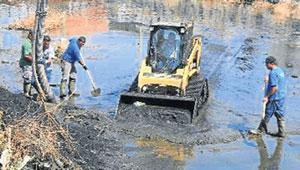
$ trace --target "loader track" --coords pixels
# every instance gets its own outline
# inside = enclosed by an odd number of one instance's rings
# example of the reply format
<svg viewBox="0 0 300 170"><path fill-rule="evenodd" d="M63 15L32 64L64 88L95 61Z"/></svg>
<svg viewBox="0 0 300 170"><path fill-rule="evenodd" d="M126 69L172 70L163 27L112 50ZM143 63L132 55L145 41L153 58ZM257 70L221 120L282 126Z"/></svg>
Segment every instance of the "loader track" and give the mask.
<svg viewBox="0 0 300 170"><path fill-rule="evenodd" d="M195 117L198 116L199 112L199 110L203 105L203 104L207 102L209 95L208 82L206 78L202 75L200 74L196 74L190 78L189 84L186 90L186 96L192 97L195 98L197 107L197 115L193 116Z"/></svg>
<svg viewBox="0 0 300 170"><path fill-rule="evenodd" d="M128 91L131 92L137 92L138 88L138 75L137 75L131 85Z"/></svg>

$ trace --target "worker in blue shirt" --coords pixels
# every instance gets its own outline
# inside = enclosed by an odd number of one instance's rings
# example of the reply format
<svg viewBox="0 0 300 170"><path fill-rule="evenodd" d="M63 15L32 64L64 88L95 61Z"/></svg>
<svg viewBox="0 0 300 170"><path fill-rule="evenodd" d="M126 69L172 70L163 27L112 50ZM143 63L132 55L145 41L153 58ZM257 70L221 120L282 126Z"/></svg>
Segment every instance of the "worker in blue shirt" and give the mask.
<svg viewBox="0 0 300 170"><path fill-rule="evenodd" d="M61 65L62 71L62 76L60 88L60 97L65 99L66 95L66 86L69 79L68 90L69 88L69 90L68 94L71 95L75 96L79 96L79 94L75 93L76 79L76 75L77 73L75 65L76 62L79 62L86 71L88 69L84 62L83 62L80 50L84 45L86 41L85 37L82 36L77 39L78 38L73 38L69 40L69 44L67 49L65 51L62 56L62 61Z"/></svg>
<svg viewBox="0 0 300 170"><path fill-rule="evenodd" d="M277 62L275 58L271 56L270 56L266 58L265 62L266 66L270 71L268 78L265 80L268 84L267 85L266 93L263 100L266 104L265 116L264 117L261 121L259 126L256 132L252 131L252 132L260 134L263 132L268 134L267 125L267 124L272 116L273 116L274 114L277 119L278 131L277 136L280 137L284 137L285 135L285 126L284 122L285 112L284 105L285 101L286 89L285 75L283 71L279 66L278 68Z"/></svg>

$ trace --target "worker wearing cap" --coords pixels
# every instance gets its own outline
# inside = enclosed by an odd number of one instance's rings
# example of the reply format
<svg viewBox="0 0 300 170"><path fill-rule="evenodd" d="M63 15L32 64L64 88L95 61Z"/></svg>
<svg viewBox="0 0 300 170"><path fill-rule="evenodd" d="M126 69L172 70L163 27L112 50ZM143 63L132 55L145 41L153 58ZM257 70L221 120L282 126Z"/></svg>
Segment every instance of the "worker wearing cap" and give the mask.
<svg viewBox="0 0 300 170"><path fill-rule="evenodd" d="M76 62L79 62L86 71L87 67L83 61L81 55L80 50L84 45L86 41L85 37L82 36L77 39L78 38L73 38L69 40L69 44L67 49L65 51L62 56L62 61L61 65L62 69L62 76L60 88L60 97L62 98L66 97L66 93L65 89L68 81L69 80L68 88L69 90L68 94L71 95L75 96L79 96L79 94L75 93L76 77L76 73L77 73L75 65Z"/></svg>
<svg viewBox="0 0 300 170"><path fill-rule="evenodd" d="M286 90L285 77L284 71L279 67L275 58L271 56L270 56L266 58L265 62L266 66L270 71L268 78L266 79L267 85L266 93L263 100L266 104L265 116L264 117L260 123L260 124L257 130L259 134L263 132L268 133L267 128L267 124L272 116L273 116L274 114L277 119L278 131L277 136L280 137L284 137L285 135L285 126L284 122L285 112L284 107Z"/></svg>
<svg viewBox="0 0 300 170"><path fill-rule="evenodd" d="M20 66L22 70L23 84L23 90L24 94L26 97L30 97L31 86L32 80L32 45L33 35L32 31L29 31L29 32L26 39L24 41L22 45L21 53L21 57L19 61L19 66Z"/></svg>
<svg viewBox="0 0 300 170"><path fill-rule="evenodd" d="M40 64L44 64L45 66L45 70L48 82L51 82L52 64L53 60L55 55L53 47L50 44L51 40L50 36L46 35L45 34L43 41L43 55L39 61Z"/></svg>

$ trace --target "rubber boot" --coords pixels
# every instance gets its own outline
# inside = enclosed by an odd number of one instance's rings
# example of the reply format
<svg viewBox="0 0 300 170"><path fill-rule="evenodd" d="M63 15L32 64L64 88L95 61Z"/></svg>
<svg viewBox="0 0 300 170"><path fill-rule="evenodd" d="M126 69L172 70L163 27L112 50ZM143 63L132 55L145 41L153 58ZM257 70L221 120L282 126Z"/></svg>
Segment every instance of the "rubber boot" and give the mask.
<svg viewBox="0 0 300 170"><path fill-rule="evenodd" d="M260 123L259 128L258 126L258 130L262 133L266 133L267 135L268 131L266 121L263 119Z"/></svg>
<svg viewBox="0 0 300 170"><path fill-rule="evenodd" d="M285 122L283 118L278 118L277 121L278 127L278 131L277 136L280 137L285 137L286 136L285 131Z"/></svg>
<svg viewBox="0 0 300 170"><path fill-rule="evenodd" d="M65 98L66 96L66 87L67 81L66 80L62 80L60 86L60 98Z"/></svg>
<svg viewBox="0 0 300 170"><path fill-rule="evenodd" d="M80 94L75 92L76 86L76 80L74 79L69 79L69 95L73 95L71 96L76 97L80 96Z"/></svg>
<svg viewBox="0 0 300 170"><path fill-rule="evenodd" d="M34 100L39 101L40 99L40 98L37 85L36 82L32 82L31 87L34 87L32 89L35 89L35 92L32 91L34 90L31 90L31 93L30 94Z"/></svg>
<svg viewBox="0 0 300 170"><path fill-rule="evenodd" d="M49 104L50 103L57 103L55 96L51 93L49 93L48 95L47 93L46 100Z"/></svg>
<svg viewBox="0 0 300 170"><path fill-rule="evenodd" d="M250 134L257 135L262 135L264 133L268 134L266 133L268 133L267 126L267 121L264 119L262 119L257 129L251 130L249 132Z"/></svg>
<svg viewBox="0 0 300 170"><path fill-rule="evenodd" d="M25 83L24 81L23 85L23 89L24 93L25 96L31 98L30 94L31 88L31 83Z"/></svg>
<svg viewBox="0 0 300 170"><path fill-rule="evenodd" d="M34 88L37 93L38 93L38 87L36 83L37 82L34 82L31 84L33 88Z"/></svg>

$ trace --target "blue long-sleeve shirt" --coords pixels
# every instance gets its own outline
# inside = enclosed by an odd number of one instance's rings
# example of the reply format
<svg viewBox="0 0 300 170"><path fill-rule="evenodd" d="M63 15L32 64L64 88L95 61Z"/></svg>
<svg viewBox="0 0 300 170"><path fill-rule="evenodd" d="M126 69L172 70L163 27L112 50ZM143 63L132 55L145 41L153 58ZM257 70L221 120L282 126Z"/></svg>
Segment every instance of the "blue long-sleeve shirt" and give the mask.
<svg viewBox="0 0 300 170"><path fill-rule="evenodd" d="M68 47L63 54L63 60L64 60L70 63L74 63L80 61L81 59L80 49L79 46L77 38L73 38L69 40L69 43Z"/></svg>

